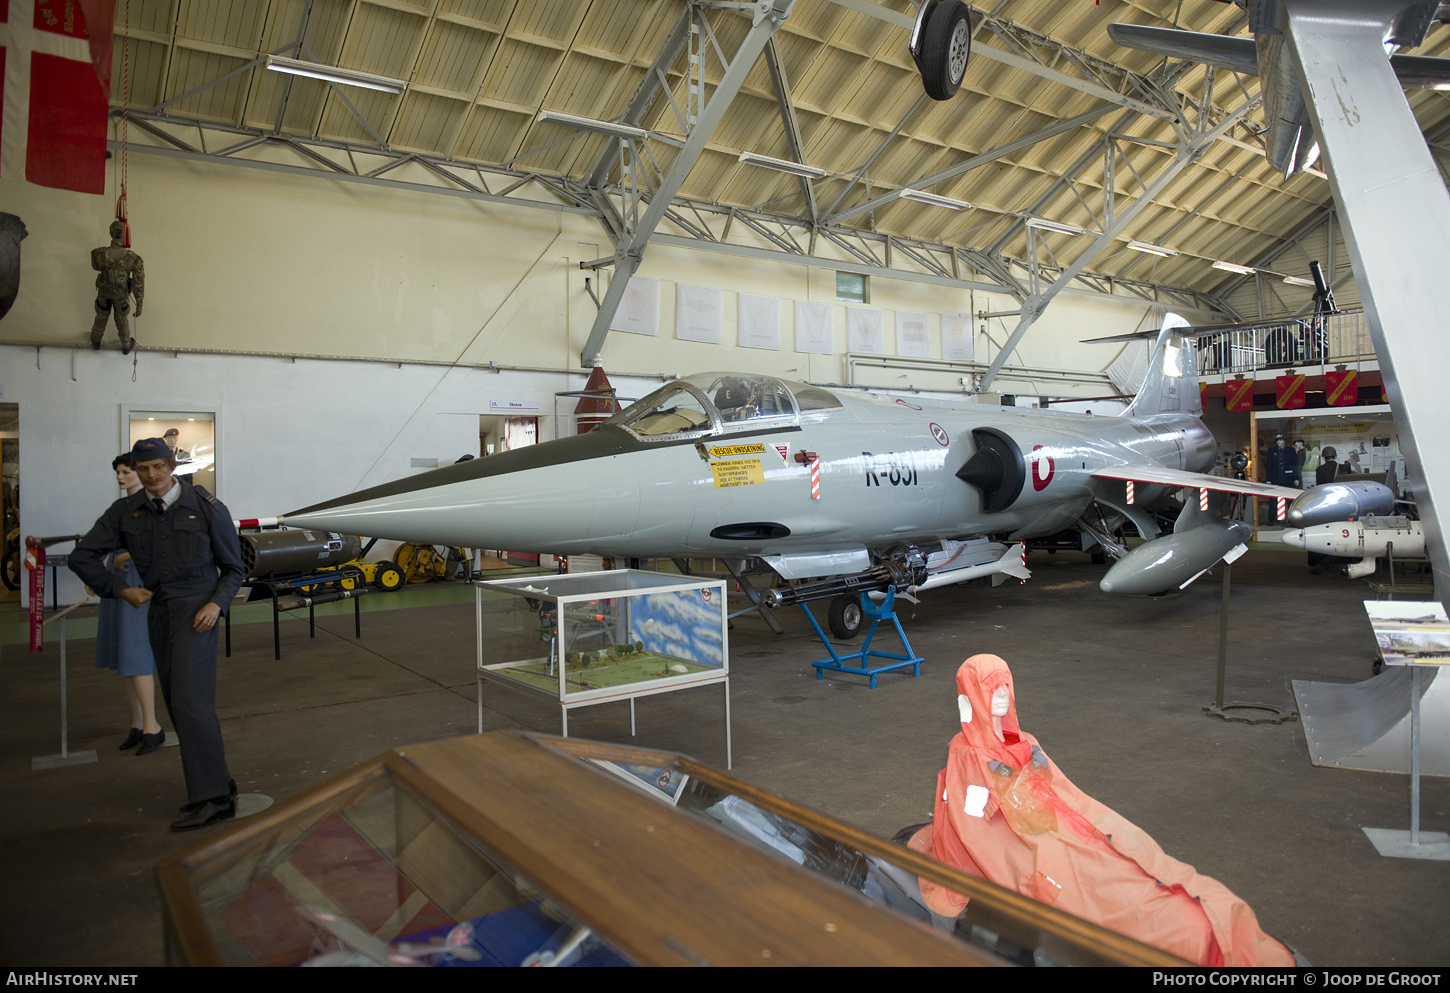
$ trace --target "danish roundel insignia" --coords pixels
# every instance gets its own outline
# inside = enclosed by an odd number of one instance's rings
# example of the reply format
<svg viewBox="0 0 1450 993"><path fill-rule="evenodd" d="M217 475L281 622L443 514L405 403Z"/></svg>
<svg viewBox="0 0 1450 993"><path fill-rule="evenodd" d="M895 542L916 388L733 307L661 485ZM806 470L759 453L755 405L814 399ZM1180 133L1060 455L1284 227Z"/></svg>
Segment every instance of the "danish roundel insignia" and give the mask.
<svg viewBox="0 0 1450 993"><path fill-rule="evenodd" d="M1032 458L1032 480L1034 489L1040 492L1045 489L1052 479L1055 472L1055 461L1050 455L1037 456L1036 453L1044 447L1040 445L1035 445L1032 450L1034 454ZM1042 472L1044 465L1046 472Z"/></svg>
<svg viewBox="0 0 1450 993"><path fill-rule="evenodd" d="M943 447L947 447L950 441L949 437L945 429L937 423L933 422L928 426L936 442Z"/></svg>

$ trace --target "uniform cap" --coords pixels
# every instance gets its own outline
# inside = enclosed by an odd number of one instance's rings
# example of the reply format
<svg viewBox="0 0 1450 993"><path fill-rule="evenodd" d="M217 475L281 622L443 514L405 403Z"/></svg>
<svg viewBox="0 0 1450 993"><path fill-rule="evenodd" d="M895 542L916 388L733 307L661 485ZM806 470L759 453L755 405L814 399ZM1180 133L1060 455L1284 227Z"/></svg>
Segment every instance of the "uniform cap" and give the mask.
<svg viewBox="0 0 1450 993"><path fill-rule="evenodd" d="M173 458L174 454L171 449L162 438L148 438L140 440L135 443L131 452L132 458L136 463Z"/></svg>

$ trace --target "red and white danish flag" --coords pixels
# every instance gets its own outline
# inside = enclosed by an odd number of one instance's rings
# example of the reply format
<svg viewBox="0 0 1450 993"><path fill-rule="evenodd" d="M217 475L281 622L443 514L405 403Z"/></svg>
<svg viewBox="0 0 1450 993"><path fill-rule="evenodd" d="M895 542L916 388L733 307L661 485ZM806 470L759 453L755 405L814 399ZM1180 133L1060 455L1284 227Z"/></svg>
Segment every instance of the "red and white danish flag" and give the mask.
<svg viewBox="0 0 1450 993"><path fill-rule="evenodd" d="M38 185L93 194L104 194L108 102L106 88L93 65L86 20L78 0L0 0L0 88L0 177L25 180ZM110 36L110 18L98 18L101 37Z"/></svg>

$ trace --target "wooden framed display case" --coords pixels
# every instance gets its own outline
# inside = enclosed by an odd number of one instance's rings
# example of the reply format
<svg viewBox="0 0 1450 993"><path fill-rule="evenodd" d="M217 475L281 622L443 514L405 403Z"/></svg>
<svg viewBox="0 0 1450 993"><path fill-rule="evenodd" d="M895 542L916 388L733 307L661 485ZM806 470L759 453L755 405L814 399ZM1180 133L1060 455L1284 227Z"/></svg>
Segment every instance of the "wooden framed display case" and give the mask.
<svg viewBox="0 0 1450 993"><path fill-rule="evenodd" d="M633 735L636 698L714 684L723 686L727 768L730 764L728 621L724 581L648 571L627 569L574 574L542 575L476 583L478 726L482 732L482 688L485 680L558 702L561 712L561 733L567 737L569 709L628 699Z"/></svg>
<svg viewBox="0 0 1450 993"><path fill-rule="evenodd" d="M202 965L329 963L471 965L897 965L1078 964L1183 965L1166 955L759 790L678 754L506 731L393 750L163 861L159 867L168 963ZM909 897L916 876L926 876L972 897L967 912L949 937Z"/></svg>

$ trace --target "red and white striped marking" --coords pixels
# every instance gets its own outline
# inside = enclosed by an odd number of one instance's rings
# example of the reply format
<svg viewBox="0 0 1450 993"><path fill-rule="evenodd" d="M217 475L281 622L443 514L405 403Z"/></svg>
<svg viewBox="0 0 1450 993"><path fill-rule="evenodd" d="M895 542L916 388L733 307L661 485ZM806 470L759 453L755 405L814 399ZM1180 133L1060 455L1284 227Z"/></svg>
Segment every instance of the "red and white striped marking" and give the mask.
<svg viewBox="0 0 1450 993"><path fill-rule="evenodd" d="M819 457L812 459L810 466L811 478L811 496L814 501L820 499L820 461Z"/></svg>
<svg viewBox="0 0 1450 993"><path fill-rule="evenodd" d="M1279 497L1277 500L1277 519L1283 521L1286 517L1286 513L1287 499L1283 497Z"/></svg>
<svg viewBox="0 0 1450 993"><path fill-rule="evenodd" d="M1205 512L1208 510L1209 492L1208 488L1202 488L1200 492L1199 504L1200 510Z"/></svg>
<svg viewBox="0 0 1450 993"><path fill-rule="evenodd" d="M1135 501L1134 486L1134 482L1130 480L1126 482L1126 503L1131 506Z"/></svg>

